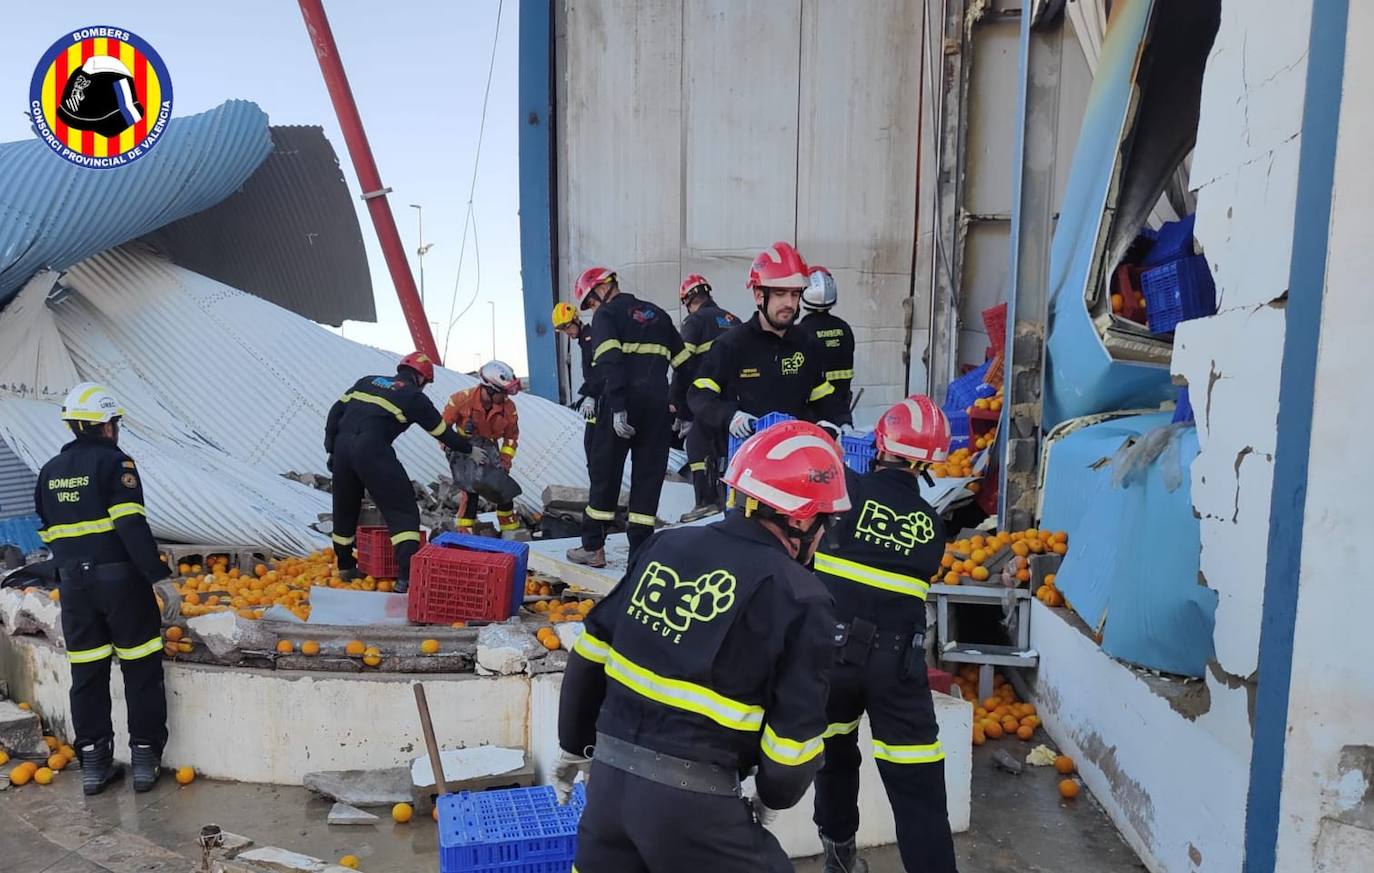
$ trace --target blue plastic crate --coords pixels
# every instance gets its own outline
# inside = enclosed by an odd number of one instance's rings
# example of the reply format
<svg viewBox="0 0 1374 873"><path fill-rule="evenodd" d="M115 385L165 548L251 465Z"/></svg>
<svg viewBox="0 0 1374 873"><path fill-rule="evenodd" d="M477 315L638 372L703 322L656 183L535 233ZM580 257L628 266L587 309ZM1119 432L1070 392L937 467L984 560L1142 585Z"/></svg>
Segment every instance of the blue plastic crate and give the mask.
<svg viewBox="0 0 1374 873"><path fill-rule="evenodd" d="M755 426L755 434L781 422L793 420L793 416L783 413L773 412L758 417ZM745 441L731 436L729 440L727 463L741 444Z"/></svg>
<svg viewBox="0 0 1374 873"><path fill-rule="evenodd" d="M967 433L962 435L955 435L951 437L950 450L952 452L970 446L971 438Z"/></svg>
<svg viewBox="0 0 1374 873"><path fill-rule="evenodd" d="M841 434L841 443L846 465L859 474L865 474L869 471L876 456L876 447L872 433L860 435Z"/></svg>
<svg viewBox="0 0 1374 873"><path fill-rule="evenodd" d="M1187 385L1180 388L1177 401L1176 409L1172 418L1172 423L1191 423L1195 421L1194 411L1191 405Z"/></svg>
<svg viewBox="0 0 1374 873"><path fill-rule="evenodd" d="M584 786L576 784L568 806L558 806L552 786L543 786L443 795L438 802L439 873L569 873L576 853L578 824L586 801Z"/></svg>
<svg viewBox="0 0 1374 873"><path fill-rule="evenodd" d="M1204 255L1193 255L1148 269L1142 273L1141 282L1147 306L1146 313L1149 330L1154 334L1172 333L1179 322L1215 314L1216 308L1214 281Z"/></svg>
<svg viewBox="0 0 1374 873"><path fill-rule="evenodd" d="M945 415L950 424L951 434L953 438L964 437L966 442L971 433L970 419L966 409L945 409Z"/></svg>
<svg viewBox="0 0 1374 873"><path fill-rule="evenodd" d="M1142 262L1142 266L1148 268L1193 255L1193 236L1195 216L1189 215L1178 221L1164 223L1154 237L1154 243Z"/></svg>
<svg viewBox="0 0 1374 873"><path fill-rule="evenodd" d="M41 520L37 514L29 514L0 520L0 545L9 544L17 546L22 552L29 553L44 547L38 532L41 527Z"/></svg>
<svg viewBox="0 0 1374 873"><path fill-rule="evenodd" d="M453 532L445 532L432 541L436 545L466 548L471 550L511 554L516 560L512 596L510 602L510 616L516 615L524 600L529 550L528 543L472 535Z"/></svg>
<svg viewBox="0 0 1374 873"><path fill-rule="evenodd" d="M986 384L984 380L994 360L988 360L978 367L953 381L949 384L943 408L948 412L955 411L964 411L978 399L994 396L996 390L995 386Z"/></svg>

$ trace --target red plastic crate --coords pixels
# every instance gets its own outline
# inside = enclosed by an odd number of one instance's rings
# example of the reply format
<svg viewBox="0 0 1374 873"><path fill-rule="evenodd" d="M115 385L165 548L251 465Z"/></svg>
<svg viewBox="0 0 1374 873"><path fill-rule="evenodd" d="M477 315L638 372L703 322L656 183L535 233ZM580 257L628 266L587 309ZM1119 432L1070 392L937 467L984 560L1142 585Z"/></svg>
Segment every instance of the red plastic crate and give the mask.
<svg viewBox="0 0 1374 873"><path fill-rule="evenodd" d="M457 621L504 621L509 615L517 560L514 555L432 545L425 545L412 560L411 579L406 615L410 621L428 623L451 623Z"/></svg>
<svg viewBox="0 0 1374 873"><path fill-rule="evenodd" d="M356 533L356 546L359 569L376 579L396 579L398 570L393 546L388 528L384 526L360 526ZM427 533L420 531L420 541L423 546L427 541Z"/></svg>
<svg viewBox="0 0 1374 873"><path fill-rule="evenodd" d="M946 694L950 694L953 680L953 675L945 671L932 667L927 668L928 681L931 689Z"/></svg>
<svg viewBox="0 0 1374 873"><path fill-rule="evenodd" d="M982 317L991 347L995 354L1000 354L1003 350L1006 338L1007 304L1004 302L995 306L982 310Z"/></svg>

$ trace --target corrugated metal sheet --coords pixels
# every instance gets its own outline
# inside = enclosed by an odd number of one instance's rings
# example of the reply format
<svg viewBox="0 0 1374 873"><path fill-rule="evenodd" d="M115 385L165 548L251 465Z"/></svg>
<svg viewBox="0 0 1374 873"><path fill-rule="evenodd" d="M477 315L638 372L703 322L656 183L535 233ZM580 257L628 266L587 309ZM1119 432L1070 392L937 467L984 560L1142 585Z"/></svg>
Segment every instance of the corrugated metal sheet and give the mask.
<svg viewBox="0 0 1374 873"><path fill-rule="evenodd" d="M19 459L4 440L0 438L0 519L29 514L34 511L32 496L36 478L33 471Z"/></svg>
<svg viewBox="0 0 1374 873"><path fill-rule="evenodd" d="M69 360L51 350L45 367L27 362L26 388L0 367L0 421L0 434L34 470L67 439L53 399L65 392L70 373L109 384L129 411L122 443L143 469L150 520L158 536L175 541L243 541L290 549L313 548L324 542L306 527L330 507L328 496L279 477L289 471L324 473L323 422L331 403L361 374L393 372L398 356L349 341L277 306L128 246L94 257L72 268L65 279L75 292L56 306L24 305L47 291L51 278L39 276L0 321L0 349L28 334L55 327ZM517 397L523 440L512 474L527 491L520 501L526 509L536 508L544 483L587 485L580 415L530 394ZM441 453L433 439L413 429L396 442L397 451L412 478L428 483L447 470ZM474 384L473 378L441 369L429 396L439 404L453 391Z"/></svg>
<svg viewBox="0 0 1374 873"><path fill-rule="evenodd" d="M0 145L0 305L4 304L33 274L44 269L64 269L90 256L133 239L220 202L241 187L272 149L265 115L255 104L232 100L203 114L171 120L159 145L148 156L116 171L95 171L66 162L36 139Z"/></svg>
<svg viewBox="0 0 1374 873"><path fill-rule="evenodd" d="M163 227L143 239L175 263L289 309L318 322L339 326L345 319L372 321L376 318L371 277L358 218L336 154L319 126L271 127L272 151L241 189L216 206Z"/></svg>

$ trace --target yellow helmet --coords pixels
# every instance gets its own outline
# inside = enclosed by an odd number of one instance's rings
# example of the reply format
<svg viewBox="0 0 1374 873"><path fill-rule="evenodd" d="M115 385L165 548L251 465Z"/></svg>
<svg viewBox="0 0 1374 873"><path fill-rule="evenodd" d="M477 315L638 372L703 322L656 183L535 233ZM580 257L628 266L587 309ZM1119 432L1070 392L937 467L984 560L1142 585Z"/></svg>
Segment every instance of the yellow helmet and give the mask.
<svg viewBox="0 0 1374 873"><path fill-rule="evenodd" d="M555 329L560 329L578 320L578 314L576 309L571 303L564 301L560 301L554 306L551 317L552 324Z"/></svg>

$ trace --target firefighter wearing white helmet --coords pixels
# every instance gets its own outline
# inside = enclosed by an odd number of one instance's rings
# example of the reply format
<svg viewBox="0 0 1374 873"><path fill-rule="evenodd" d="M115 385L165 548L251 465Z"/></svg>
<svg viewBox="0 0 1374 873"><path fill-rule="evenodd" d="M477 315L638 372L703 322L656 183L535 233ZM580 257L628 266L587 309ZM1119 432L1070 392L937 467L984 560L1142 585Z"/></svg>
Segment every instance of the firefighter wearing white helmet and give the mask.
<svg viewBox="0 0 1374 873"><path fill-rule="evenodd" d="M833 611L823 585L805 567L830 516L849 508L841 457L833 440L815 424L790 420L756 434L738 449L724 478L744 504L709 526L675 528L656 533L635 556L625 577L589 615L570 657L560 699L559 738L562 753L553 771L554 788L565 803L577 772L592 771L578 835L576 870L739 873L793 869L775 838L763 828L779 810L793 806L802 798L822 760L827 672L833 660ZM746 792L740 780L754 771L753 789Z"/></svg>
<svg viewBox="0 0 1374 873"><path fill-rule="evenodd" d="M118 448L119 426L126 411L106 387L86 381L69 391L60 413L75 437L40 470L33 499L42 523L40 535L54 557L61 597L61 620L72 677L71 710L85 795L97 794L124 776L123 766L114 762L114 732L111 719L110 672L112 659L118 657L123 675L135 791L150 791L160 772L160 756L167 739L165 692L162 667L161 614L151 585L171 574L159 552L147 520L140 473L134 461Z"/></svg>
<svg viewBox="0 0 1374 873"><path fill-rule="evenodd" d="M821 266L811 266L809 272L808 286L802 293L802 308L807 312L798 324L798 330L810 338L821 354L826 379L834 386L837 396L845 409L850 408L854 370L855 342L853 330L845 320L833 314L832 310L838 299L837 285L830 271Z"/></svg>
<svg viewBox="0 0 1374 873"><path fill-rule="evenodd" d="M461 477L469 480L482 478L485 494L470 489L461 494L457 523L459 532L471 532L475 526L480 496L485 496L496 505L498 525L503 536L512 537L521 525L512 503L520 490L508 476L518 449L519 427L517 410L513 397L520 391L520 383L509 364L499 360L491 360L478 370L479 385L456 392L451 396L443 412L444 421L486 450L487 465L478 465L460 455L457 460L460 465L496 466L506 475L493 478L491 473ZM454 466L455 481L459 481L463 466Z"/></svg>

